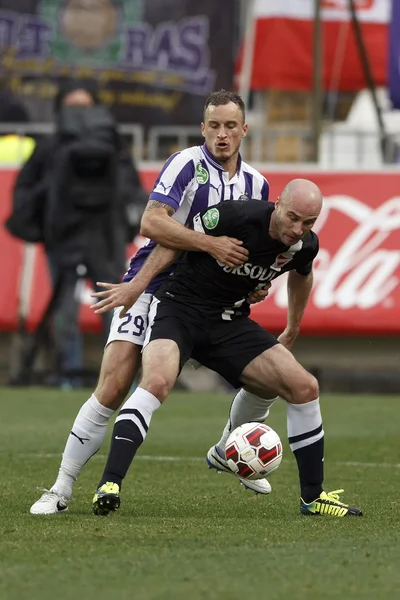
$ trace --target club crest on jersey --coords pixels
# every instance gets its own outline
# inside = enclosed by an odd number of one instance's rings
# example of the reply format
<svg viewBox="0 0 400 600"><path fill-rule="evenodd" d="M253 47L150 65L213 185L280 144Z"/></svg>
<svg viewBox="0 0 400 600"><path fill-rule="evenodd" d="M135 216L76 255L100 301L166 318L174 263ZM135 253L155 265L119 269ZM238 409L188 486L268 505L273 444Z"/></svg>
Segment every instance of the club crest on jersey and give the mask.
<svg viewBox="0 0 400 600"><path fill-rule="evenodd" d="M210 230L215 228L217 225L219 221L219 210L215 208L210 208L203 216L203 222L205 227Z"/></svg>
<svg viewBox="0 0 400 600"><path fill-rule="evenodd" d="M209 179L209 174L207 170L203 167L202 166L200 162L198 162L195 169L196 175L196 182L201 185L206 184Z"/></svg>

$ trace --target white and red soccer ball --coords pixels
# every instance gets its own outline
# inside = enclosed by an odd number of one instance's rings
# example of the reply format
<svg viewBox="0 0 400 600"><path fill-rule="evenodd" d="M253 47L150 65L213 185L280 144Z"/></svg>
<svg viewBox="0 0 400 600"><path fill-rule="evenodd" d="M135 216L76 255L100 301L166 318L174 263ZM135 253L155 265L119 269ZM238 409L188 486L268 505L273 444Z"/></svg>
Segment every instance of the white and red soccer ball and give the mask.
<svg viewBox="0 0 400 600"><path fill-rule="evenodd" d="M260 479L265 477L278 468L282 460L282 444L279 435L271 428L267 425L253 422L241 425L232 432L227 440L225 449L226 455L226 459L230 468L233 472L241 477L252 480Z"/></svg>

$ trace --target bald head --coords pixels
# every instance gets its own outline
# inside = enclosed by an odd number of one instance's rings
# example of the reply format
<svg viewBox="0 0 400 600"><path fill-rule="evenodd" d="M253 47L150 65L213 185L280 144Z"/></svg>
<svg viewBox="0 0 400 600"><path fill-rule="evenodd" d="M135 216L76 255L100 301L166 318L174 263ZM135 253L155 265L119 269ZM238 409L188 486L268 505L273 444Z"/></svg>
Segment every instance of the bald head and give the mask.
<svg viewBox="0 0 400 600"><path fill-rule="evenodd" d="M290 246L295 244L311 230L322 209L322 195L320 190L316 184L309 180L298 178L290 181L285 187L275 204L276 209L271 219L271 228L270 232L271 236Z"/></svg>
<svg viewBox="0 0 400 600"><path fill-rule="evenodd" d="M290 181L285 187L280 196L280 204L286 206L290 206L299 210L313 213L319 215L322 207L322 195L320 190L314 182L306 179L297 178Z"/></svg>

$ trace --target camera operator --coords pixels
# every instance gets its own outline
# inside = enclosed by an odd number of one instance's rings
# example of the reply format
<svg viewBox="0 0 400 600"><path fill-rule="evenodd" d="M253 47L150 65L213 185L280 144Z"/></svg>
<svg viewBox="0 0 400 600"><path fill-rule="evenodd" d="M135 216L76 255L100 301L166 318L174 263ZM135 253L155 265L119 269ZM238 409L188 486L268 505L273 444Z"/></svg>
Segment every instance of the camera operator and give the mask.
<svg viewBox="0 0 400 600"><path fill-rule="evenodd" d="M55 99L56 129L54 135L39 140L32 155L22 168L17 178L14 190L14 212L7 222L7 227L12 234L26 241L44 243L53 287L53 310L52 327L55 347L56 373L53 383L65 387L80 386L83 367L82 344L78 321L80 301L78 281L84 277L90 278L95 288L96 281L118 282L125 270L125 245L133 239L138 224L129 220L132 214L139 220L142 208L147 200L128 149L124 147L114 119L109 111L98 103L97 87L93 82L69 81L63 83ZM111 319L107 314L103 320L104 331L107 335Z"/></svg>

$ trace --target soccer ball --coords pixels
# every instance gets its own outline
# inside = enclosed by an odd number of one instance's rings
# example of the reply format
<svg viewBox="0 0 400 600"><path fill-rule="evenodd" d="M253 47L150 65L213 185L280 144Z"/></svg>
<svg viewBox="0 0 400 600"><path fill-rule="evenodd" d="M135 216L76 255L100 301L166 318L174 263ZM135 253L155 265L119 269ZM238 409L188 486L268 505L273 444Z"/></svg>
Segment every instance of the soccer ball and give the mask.
<svg viewBox="0 0 400 600"><path fill-rule="evenodd" d="M234 473L243 478L254 480L263 478L279 467L282 460L282 444L279 435L271 428L265 424L255 423L248 423L240 426L231 433L226 443L225 449L226 455L226 459L230 468Z"/></svg>

